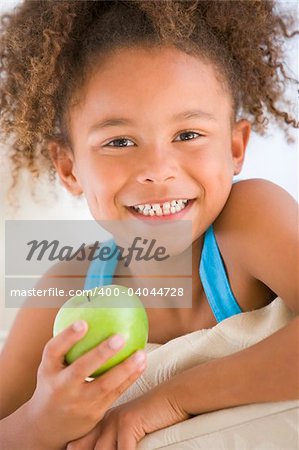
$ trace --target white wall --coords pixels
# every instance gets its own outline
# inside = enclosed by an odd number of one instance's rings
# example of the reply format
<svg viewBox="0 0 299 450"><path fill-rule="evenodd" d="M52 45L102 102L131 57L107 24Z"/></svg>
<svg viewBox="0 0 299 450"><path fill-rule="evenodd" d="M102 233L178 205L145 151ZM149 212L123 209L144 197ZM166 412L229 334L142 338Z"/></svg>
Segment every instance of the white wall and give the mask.
<svg viewBox="0 0 299 450"><path fill-rule="evenodd" d="M270 132L270 136L263 138L253 134L249 145L244 168L239 178L266 178L278 184L284 188L298 200L298 133L297 136L297 142L291 145L287 144L282 133L276 128L271 128ZM15 219L90 219L91 217L85 202L72 199L61 187L59 197L59 202L49 201L50 195L45 187L39 197L43 200L37 205L30 197L29 193L23 190L20 194L20 199L22 206ZM1 245L2 249L0 263L0 292L1 296L0 311L0 340L10 327L17 310L4 308L4 249ZM9 177L6 172L6 167L2 165L0 196L2 208L0 227L0 236L1 242L4 242L4 220L11 218L11 214L6 210L5 212L4 194L9 182ZM289 50L289 65L295 73L298 69L298 47L294 44ZM17 3L15 0L3 0L0 4L0 14L10 9L13 5ZM288 2L293 4L294 7L294 2Z"/></svg>

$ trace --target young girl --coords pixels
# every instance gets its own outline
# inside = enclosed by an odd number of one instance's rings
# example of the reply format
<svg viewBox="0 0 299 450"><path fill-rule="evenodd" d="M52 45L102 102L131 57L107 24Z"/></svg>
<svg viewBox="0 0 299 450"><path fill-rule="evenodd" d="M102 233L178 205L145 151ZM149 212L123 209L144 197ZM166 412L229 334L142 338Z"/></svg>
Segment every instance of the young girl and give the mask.
<svg viewBox="0 0 299 450"><path fill-rule="evenodd" d="M283 39L291 37L291 19L280 15L272 1L127 1L26 1L4 20L2 35L1 120L3 136L10 140L15 185L21 169L26 166L35 179L43 172L55 170L65 187L75 195L84 194L95 220L163 220L165 225L178 218L192 221L192 308L149 308L150 341L160 343L201 328L209 328L230 315L261 308L280 295L291 310L298 312L297 269L297 203L282 189L268 181L250 180L233 184L233 176L240 173L251 128L263 134L270 117L283 128L299 126L283 104L284 83L291 80L285 72L282 48ZM86 323L79 323L52 339L52 328L57 308L39 309L23 308L18 315L1 357L1 441L4 449L113 449L132 450L144 435L201 413L246 404L298 398L297 372L297 318L274 334L248 349L189 369L134 401L106 412L117 396L143 372L145 365L143 352L129 359L92 383L85 382L85 377L114 354L123 343L120 337L93 350L68 367L63 366L64 353L86 333ZM46 287L49 280L45 276L38 286ZM170 211L171 201L181 208Z"/></svg>

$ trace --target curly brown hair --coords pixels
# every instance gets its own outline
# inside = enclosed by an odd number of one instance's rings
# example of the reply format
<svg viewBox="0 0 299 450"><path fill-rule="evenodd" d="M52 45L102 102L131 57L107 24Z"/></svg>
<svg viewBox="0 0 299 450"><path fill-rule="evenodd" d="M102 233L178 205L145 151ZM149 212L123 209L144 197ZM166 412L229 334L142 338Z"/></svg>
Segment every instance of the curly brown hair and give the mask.
<svg viewBox="0 0 299 450"><path fill-rule="evenodd" d="M188 53L196 54L211 61L231 93L234 117L241 115L250 121L254 130L261 134L265 132L269 119L273 119L286 131L289 125L297 128L298 124L289 109L291 102L283 98L286 83L294 84L298 82L286 73L285 66L284 43L296 34L292 15L280 14L273 0L112 0L108 1L54 0L26 0L11 13L2 17L0 49L0 98L2 139L9 144L9 155L12 162L13 186L17 184L21 167L27 167L35 179L45 171L54 179L54 170L48 152L48 140L55 138L66 144L70 144L67 122L67 113L72 103L76 101L75 94L86 79L93 65L94 57L98 61L107 52L120 47L139 45L173 45Z"/></svg>

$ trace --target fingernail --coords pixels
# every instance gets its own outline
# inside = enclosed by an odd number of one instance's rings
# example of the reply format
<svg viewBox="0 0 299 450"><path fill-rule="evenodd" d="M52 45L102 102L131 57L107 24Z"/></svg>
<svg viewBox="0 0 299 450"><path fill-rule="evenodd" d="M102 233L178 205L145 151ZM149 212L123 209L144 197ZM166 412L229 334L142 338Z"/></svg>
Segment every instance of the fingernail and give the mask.
<svg viewBox="0 0 299 450"><path fill-rule="evenodd" d="M138 351L134 354L132 358L134 362L134 363L139 364L143 363L145 360L145 355L144 351L140 350Z"/></svg>
<svg viewBox="0 0 299 450"><path fill-rule="evenodd" d="M87 325L85 321L81 320L76 322L72 325L73 330L76 332L80 332L84 330L85 330L86 326Z"/></svg>
<svg viewBox="0 0 299 450"><path fill-rule="evenodd" d="M122 347L125 341L123 337L119 335L116 335L114 336L108 340L108 344L110 348L114 350L118 349Z"/></svg>

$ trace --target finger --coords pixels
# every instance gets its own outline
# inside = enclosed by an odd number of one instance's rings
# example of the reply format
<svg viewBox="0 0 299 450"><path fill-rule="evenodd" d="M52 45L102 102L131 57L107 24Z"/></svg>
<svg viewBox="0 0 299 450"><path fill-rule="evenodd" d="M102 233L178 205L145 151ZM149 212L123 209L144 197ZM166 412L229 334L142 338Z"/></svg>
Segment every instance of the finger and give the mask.
<svg viewBox="0 0 299 450"><path fill-rule="evenodd" d="M88 389L90 389L90 396L97 398L99 391L103 394L105 394L105 398L106 406L108 406L114 402L141 374L144 370L146 365L146 356L144 351L139 350L130 357L101 376L100 378L89 384ZM101 401L103 401L103 396L101 396Z"/></svg>
<svg viewBox="0 0 299 450"><path fill-rule="evenodd" d="M134 384L137 379L141 376L144 371L146 367L146 364L144 364L137 368L135 372L131 375L122 383L118 386L116 388L114 391L110 392L106 395L105 402L108 408L126 391L130 386Z"/></svg>
<svg viewBox="0 0 299 450"><path fill-rule="evenodd" d="M83 383L85 379L91 375L91 374L105 363L119 351L125 344L125 339L119 335L115 335L104 341L99 345L93 349L89 351L72 363L65 371L65 376L71 379L75 380L79 380Z"/></svg>
<svg viewBox="0 0 299 450"><path fill-rule="evenodd" d="M94 450L118 450L117 435L116 429L113 425L109 425L104 428L101 432L99 437L94 448Z"/></svg>
<svg viewBox="0 0 299 450"><path fill-rule="evenodd" d="M88 328L88 324L84 321L81 320L68 327L50 340L46 345L43 352L42 364L47 365L48 368L57 369L55 370L64 368L64 361L65 355L72 346L84 336Z"/></svg>
<svg viewBox="0 0 299 450"><path fill-rule="evenodd" d="M118 431L117 448L117 450L136 450L137 444L137 443L132 430L125 429L125 427L120 427Z"/></svg>
<svg viewBox="0 0 299 450"><path fill-rule="evenodd" d="M100 434L100 430L98 425L86 435L81 438L76 440L69 443L68 444L66 450L94 450L97 440Z"/></svg>

